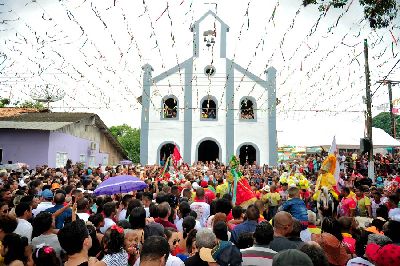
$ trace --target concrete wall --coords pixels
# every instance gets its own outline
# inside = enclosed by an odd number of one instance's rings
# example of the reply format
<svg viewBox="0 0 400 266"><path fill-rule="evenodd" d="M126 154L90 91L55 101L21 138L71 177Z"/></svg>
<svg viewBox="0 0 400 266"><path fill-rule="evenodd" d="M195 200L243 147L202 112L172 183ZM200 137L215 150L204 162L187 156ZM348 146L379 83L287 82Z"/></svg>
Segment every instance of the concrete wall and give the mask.
<svg viewBox="0 0 400 266"><path fill-rule="evenodd" d="M0 129L0 148L3 149L3 158L2 163L8 163L8 161L12 161L12 163L23 162L21 163L26 163L33 168L37 165L41 165L48 164L48 158L49 136L49 132L47 131L17 130L19 129Z"/></svg>

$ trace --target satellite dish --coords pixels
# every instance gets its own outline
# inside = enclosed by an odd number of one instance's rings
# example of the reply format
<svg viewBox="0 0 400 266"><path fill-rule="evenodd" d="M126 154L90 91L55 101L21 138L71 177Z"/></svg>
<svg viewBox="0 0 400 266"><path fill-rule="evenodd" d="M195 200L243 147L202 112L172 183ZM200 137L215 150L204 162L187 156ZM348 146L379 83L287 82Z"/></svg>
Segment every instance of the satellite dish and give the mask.
<svg viewBox="0 0 400 266"><path fill-rule="evenodd" d="M52 102L56 102L63 99L65 96L65 92L61 89L55 89L53 85L46 84L45 86L39 85L41 86L35 86L36 88L39 87L39 89L35 89L35 92L31 92L30 97L34 100L38 102L45 103L47 103L47 107L49 110L50 106L51 101Z"/></svg>

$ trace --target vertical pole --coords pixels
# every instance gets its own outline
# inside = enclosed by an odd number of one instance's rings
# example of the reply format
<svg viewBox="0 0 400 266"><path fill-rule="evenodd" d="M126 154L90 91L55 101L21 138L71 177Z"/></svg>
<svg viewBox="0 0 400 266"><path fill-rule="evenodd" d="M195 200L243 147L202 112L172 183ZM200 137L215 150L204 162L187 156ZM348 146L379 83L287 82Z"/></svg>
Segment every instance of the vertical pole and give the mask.
<svg viewBox="0 0 400 266"><path fill-rule="evenodd" d="M396 138L395 125L395 118L393 112L392 92L392 83L390 82L388 82L389 101L390 110L391 128L391 133L393 138Z"/></svg>
<svg viewBox="0 0 400 266"><path fill-rule="evenodd" d="M368 57L368 44L367 39L364 39L364 49L365 65L366 87L366 97L367 111L366 116L367 134L367 138L369 139L371 146L370 144L370 149L368 152L368 177L375 183L374 172L373 150L372 131L372 120L371 101L370 80L370 75Z"/></svg>

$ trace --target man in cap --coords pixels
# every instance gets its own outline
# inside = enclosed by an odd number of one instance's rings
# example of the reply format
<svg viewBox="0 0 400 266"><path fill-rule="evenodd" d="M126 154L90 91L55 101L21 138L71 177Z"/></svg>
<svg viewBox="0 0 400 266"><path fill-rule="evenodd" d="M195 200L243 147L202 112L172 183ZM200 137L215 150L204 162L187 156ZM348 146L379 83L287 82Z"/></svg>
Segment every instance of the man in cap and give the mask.
<svg viewBox="0 0 400 266"><path fill-rule="evenodd" d="M53 197L53 193L48 189L46 189L42 191L41 196L41 201L37 206L36 208L32 210L33 217L34 217L41 212L45 210L54 206L53 202L52 204Z"/></svg>

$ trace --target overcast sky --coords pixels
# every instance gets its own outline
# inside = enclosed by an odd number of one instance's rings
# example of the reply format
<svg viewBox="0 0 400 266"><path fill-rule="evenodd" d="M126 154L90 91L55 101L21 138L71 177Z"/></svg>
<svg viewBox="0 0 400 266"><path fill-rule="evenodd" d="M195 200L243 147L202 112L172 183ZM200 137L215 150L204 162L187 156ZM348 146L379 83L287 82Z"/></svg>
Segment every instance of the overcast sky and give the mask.
<svg viewBox="0 0 400 266"><path fill-rule="evenodd" d="M59 101L51 104L53 111L97 112L108 126L125 123L139 128L141 107L136 98L141 95L142 73L140 67L149 62L154 69L155 76L192 56L192 34L188 28L208 10L214 11L230 28L227 38L227 57L264 79L266 66L273 66L278 70L277 94L282 103L278 106L278 127L288 121L331 119L335 121L344 119L356 123L363 123L365 109L362 98L365 94L363 39L367 38L370 45L369 53L372 87L373 93L378 86L373 82L384 77L400 58L400 26L375 31L370 29L368 21L363 18L363 11L357 0L349 1L349 5L342 9L330 9L325 16L318 12L318 6L301 7L302 0L262 0L242 1L222 0L218 1L162 0L123 0L105 0L76 0L66 1L44 0L1 0L0 5L0 97L11 98L12 102L28 100L43 93L43 87L48 83L54 95L66 95ZM382 85L373 96L373 104L377 106L388 101L387 89ZM400 62L388 78L400 80ZM399 88L394 87L394 98L400 97ZM400 22L398 17L393 25ZM316 113L309 110L321 110Z"/></svg>

